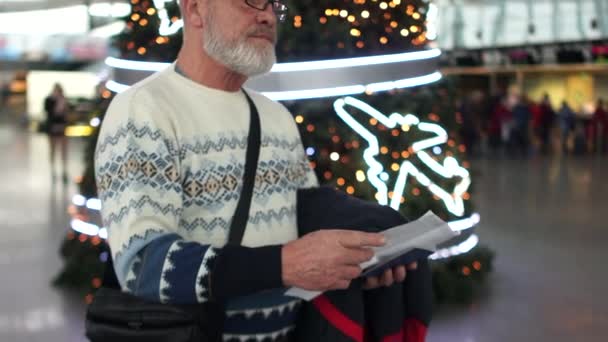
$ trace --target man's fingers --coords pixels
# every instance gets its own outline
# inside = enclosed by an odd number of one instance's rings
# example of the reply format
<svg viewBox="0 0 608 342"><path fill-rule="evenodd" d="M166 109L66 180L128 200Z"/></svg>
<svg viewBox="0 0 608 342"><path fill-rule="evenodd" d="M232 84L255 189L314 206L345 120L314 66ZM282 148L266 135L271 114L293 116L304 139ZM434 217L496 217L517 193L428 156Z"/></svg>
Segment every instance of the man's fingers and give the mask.
<svg viewBox="0 0 608 342"><path fill-rule="evenodd" d="M387 287L393 285L394 282L393 273L392 269L389 269L384 272L384 273L381 280L382 285Z"/></svg>
<svg viewBox="0 0 608 342"><path fill-rule="evenodd" d="M367 277L365 282L363 288L367 290L378 288L382 286L388 287L393 285L396 282L401 282L405 280L407 273L406 266L398 266L393 269L389 269L384 272L380 277Z"/></svg>
<svg viewBox="0 0 608 342"><path fill-rule="evenodd" d="M375 247L383 246L385 243L385 238L382 234L378 233L370 233L354 231L342 231L339 241L341 245L347 248Z"/></svg>
<svg viewBox="0 0 608 342"><path fill-rule="evenodd" d="M406 267L404 266L398 266L393 269L393 277L396 283L397 282L403 282L405 279L407 274Z"/></svg>
<svg viewBox="0 0 608 342"><path fill-rule="evenodd" d="M407 264L407 269L410 270L416 270L418 266L417 262L413 262L408 265Z"/></svg>
<svg viewBox="0 0 608 342"><path fill-rule="evenodd" d="M374 252L370 249L344 249L344 263L348 265L355 265L357 266L364 262L368 261L374 256Z"/></svg>
<svg viewBox="0 0 608 342"><path fill-rule="evenodd" d="M365 283L363 287L365 289L374 289L379 287L380 285L380 281L378 277L367 277Z"/></svg>
<svg viewBox="0 0 608 342"><path fill-rule="evenodd" d="M350 280L341 280L336 283L335 289L347 289L350 285Z"/></svg>
<svg viewBox="0 0 608 342"><path fill-rule="evenodd" d="M349 281L356 278L360 276L362 271L360 267L356 266L349 266L344 268L341 272L342 278Z"/></svg>

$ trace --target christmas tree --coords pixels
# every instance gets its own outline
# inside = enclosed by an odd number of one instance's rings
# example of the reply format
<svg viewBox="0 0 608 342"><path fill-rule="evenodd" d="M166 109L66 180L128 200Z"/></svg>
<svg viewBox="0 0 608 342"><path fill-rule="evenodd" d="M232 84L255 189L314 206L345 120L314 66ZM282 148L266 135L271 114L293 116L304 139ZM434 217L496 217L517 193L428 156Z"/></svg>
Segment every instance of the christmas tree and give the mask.
<svg viewBox="0 0 608 342"><path fill-rule="evenodd" d="M313 168L322 184L329 184L357 197L390 205L412 221L431 210L448 222L461 223L475 216L471 202L470 164L466 160L466 148L457 142L461 119L455 110L450 83L406 90L372 93L346 98L333 98L285 102L299 127ZM282 27L277 49L279 61L285 62L367 56L425 50L430 35L426 25L429 3L425 0L392 1L362 0L335 0L317 1L288 1L290 13ZM131 0L132 12L126 19L126 30L113 41L122 58L137 61L171 62L176 58L181 42L181 22L177 2L173 0ZM71 230L62 249L67 266L58 279L58 284L68 284L89 290L99 286L103 261L107 259L107 248L100 237L106 236L94 206L85 205L95 198L95 184L92 169L94 138L92 136L91 148L87 157L87 172L81 181L81 193L86 196L74 201L82 204L71 209L78 221L90 224L86 234ZM473 229L463 229L463 234L434 257L434 281L436 297L440 300L469 300L476 286L491 269L492 253L486 248L476 248L470 251ZM469 244L469 249L459 249L459 244Z"/></svg>
<svg viewBox="0 0 608 342"><path fill-rule="evenodd" d="M316 60L320 59L337 58L404 52L424 46L427 41L425 29L426 14L428 10L428 1L414 0L407 1L395 0L391 1L363 0L346 1L342 0L314 1L289 1L290 15L287 23L281 27L282 33L277 49L279 61Z"/></svg>
<svg viewBox="0 0 608 342"><path fill-rule="evenodd" d="M172 61L176 59L178 53L182 43L181 27L182 27L178 2L176 1L154 0L131 0L131 14L126 19L126 27L124 31L114 38L114 43L120 52L121 58L132 60L149 61Z"/></svg>

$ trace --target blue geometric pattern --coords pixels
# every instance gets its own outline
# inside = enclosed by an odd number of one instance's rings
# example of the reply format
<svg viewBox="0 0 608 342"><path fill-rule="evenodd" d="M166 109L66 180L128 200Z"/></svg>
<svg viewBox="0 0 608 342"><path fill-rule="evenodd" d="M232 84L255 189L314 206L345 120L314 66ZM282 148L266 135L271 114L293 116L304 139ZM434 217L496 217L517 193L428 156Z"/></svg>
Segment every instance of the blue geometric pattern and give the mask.
<svg viewBox="0 0 608 342"><path fill-rule="evenodd" d="M105 153L107 149L117 145L124 139L129 139L146 140L142 138L146 138L151 141L157 141L164 140L161 131L153 128L149 125L144 124L142 125L137 125L133 119L129 118L125 126L119 127L116 129L112 135L105 135L98 143L96 147L96 157L100 154Z"/></svg>
<svg viewBox="0 0 608 342"><path fill-rule="evenodd" d="M206 135L198 136L194 142L185 142L179 146L179 156L181 160L185 159L188 154L200 155L206 155L213 152L220 153L232 150L244 151L247 146L247 137L245 132L235 132L235 135L228 137L224 134L217 137L213 137ZM301 148L301 143L299 139L292 139L290 140L283 138L268 136L263 136L261 140L261 148L266 148L271 147L286 151L293 152ZM109 140L117 141L114 138ZM139 131L148 131L143 129Z"/></svg>
<svg viewBox="0 0 608 342"><path fill-rule="evenodd" d="M181 193L181 188L178 182L180 177L172 156L166 153L162 150L152 153L147 153L141 150L141 148L135 145L128 145L124 154L118 155L108 160L104 163L96 166L100 196L101 201L106 200L123 193L127 189L131 190L145 185L161 193L169 191Z"/></svg>
<svg viewBox="0 0 608 342"><path fill-rule="evenodd" d="M216 230L220 230L228 232L231 222L232 217L231 216L226 219L219 217L214 217L210 220L200 217L196 217L189 221L185 219L180 220L180 228L190 232L197 230L202 230L206 232L210 232ZM278 222L284 222L285 219L296 216L296 209L295 205L290 207L283 207L278 210L272 209L261 211L251 211L247 222L257 225L262 225L263 223Z"/></svg>
<svg viewBox="0 0 608 342"><path fill-rule="evenodd" d="M124 219L130 215L134 215L141 214L144 207L147 209L151 209L153 212L161 214L165 216L170 215L176 218L181 217L183 210L181 207L176 207L172 204L163 205L156 200L154 200L148 195L144 195L137 200L133 199L129 200L128 206L121 207L119 212L112 212L105 217L105 224L112 227L113 225L124 221Z"/></svg>
<svg viewBox="0 0 608 342"><path fill-rule="evenodd" d="M244 165L231 163L223 164L209 160L205 164L203 169L186 169L183 183L184 199L183 204L185 207L196 206L211 207L229 202L238 200L240 192L240 184L243 177L244 169Z"/></svg>
<svg viewBox="0 0 608 342"><path fill-rule="evenodd" d="M249 221L255 225L259 226L269 222L283 222L287 218L296 216L296 207L297 206L293 205L289 207L283 207L278 210L258 211L252 214L250 214Z"/></svg>

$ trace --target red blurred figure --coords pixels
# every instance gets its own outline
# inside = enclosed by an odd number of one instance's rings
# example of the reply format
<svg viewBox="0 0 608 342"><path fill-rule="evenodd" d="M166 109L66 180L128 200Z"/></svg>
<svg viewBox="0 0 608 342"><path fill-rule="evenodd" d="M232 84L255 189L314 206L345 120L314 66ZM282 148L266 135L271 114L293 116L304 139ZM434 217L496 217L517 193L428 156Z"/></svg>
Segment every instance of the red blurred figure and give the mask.
<svg viewBox="0 0 608 342"><path fill-rule="evenodd" d="M506 142L504 134L505 129L504 125L512 119L512 115L511 110L508 108L505 97L496 104L488 125L488 132L490 140L490 146L493 148L498 148L502 143Z"/></svg>

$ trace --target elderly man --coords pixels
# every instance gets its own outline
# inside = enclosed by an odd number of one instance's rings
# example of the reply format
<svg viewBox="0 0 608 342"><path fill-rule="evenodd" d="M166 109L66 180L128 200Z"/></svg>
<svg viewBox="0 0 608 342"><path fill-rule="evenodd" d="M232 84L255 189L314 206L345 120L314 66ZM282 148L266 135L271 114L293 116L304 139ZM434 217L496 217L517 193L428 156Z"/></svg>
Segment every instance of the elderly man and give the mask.
<svg viewBox="0 0 608 342"><path fill-rule="evenodd" d="M276 59L274 50L277 33L277 20L285 15L286 7L279 1L257 0L181 0L181 9L184 20L184 44L176 62L170 67L138 83L114 99L104 120L96 152L96 176L116 272L122 290L152 301L167 303L203 303L212 299L225 303L227 314L223 332L225 340L285 340L293 328L299 301L283 295L285 287L295 286L311 290L345 289L362 272L358 265L374 256L370 248L384 244L383 235L343 230L323 230L297 238L296 189L317 186L317 180L307 161L297 129L289 112L283 106L248 90L260 114L262 140L255 184L249 216L241 246L227 246L228 228L237 203L244 164L250 111L242 87L249 77L269 72ZM367 287L387 286L406 277L406 267L399 267L385 273L383 277L367 279Z"/></svg>

